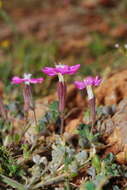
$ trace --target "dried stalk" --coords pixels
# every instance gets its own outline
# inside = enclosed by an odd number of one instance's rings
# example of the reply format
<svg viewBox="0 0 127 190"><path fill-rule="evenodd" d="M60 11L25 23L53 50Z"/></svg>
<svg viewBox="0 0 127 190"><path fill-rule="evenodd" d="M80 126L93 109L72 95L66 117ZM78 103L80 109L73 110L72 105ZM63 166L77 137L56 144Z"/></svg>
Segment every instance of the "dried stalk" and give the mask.
<svg viewBox="0 0 127 190"><path fill-rule="evenodd" d="M68 174L64 174L59 176L49 179L51 180L47 180L46 182L41 182L36 185L33 187L32 188L33 190L41 187L42 188L46 186L47 186L51 185L56 184L65 180L68 176Z"/></svg>

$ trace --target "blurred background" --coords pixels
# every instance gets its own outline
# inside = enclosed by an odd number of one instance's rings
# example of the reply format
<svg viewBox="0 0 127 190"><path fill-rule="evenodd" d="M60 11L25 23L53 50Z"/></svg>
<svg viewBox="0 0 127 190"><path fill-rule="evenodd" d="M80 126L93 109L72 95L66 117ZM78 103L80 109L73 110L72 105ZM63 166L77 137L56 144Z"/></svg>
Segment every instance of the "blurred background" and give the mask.
<svg viewBox="0 0 127 190"><path fill-rule="evenodd" d="M95 74L105 75L109 72L122 67L126 66L126 50L122 55L114 45L118 43L122 48L127 42L127 0L65 0L8 0L0 0L0 81L0 85L4 92L9 93L14 87L10 83L11 78L15 75L22 76L24 72L32 73L34 77L43 76L48 79L44 82L42 90L42 86L35 88L36 95L45 95L52 91L54 84L53 82L58 79L47 77L40 71L43 66L54 66L54 62L58 63L59 62L70 65L81 64L81 68L75 77L79 79L87 75ZM74 81L74 77L68 77L69 82ZM13 98L14 91L11 95Z"/></svg>

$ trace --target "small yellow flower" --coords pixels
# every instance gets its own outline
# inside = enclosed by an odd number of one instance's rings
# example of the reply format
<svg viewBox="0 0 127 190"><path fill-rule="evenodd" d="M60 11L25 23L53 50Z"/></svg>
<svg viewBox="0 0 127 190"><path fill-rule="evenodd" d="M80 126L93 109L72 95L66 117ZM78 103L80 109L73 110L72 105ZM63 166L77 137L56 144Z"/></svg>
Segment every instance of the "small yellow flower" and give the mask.
<svg viewBox="0 0 127 190"><path fill-rule="evenodd" d="M0 0L0 8L4 7L3 6L3 2L4 1Z"/></svg>
<svg viewBox="0 0 127 190"><path fill-rule="evenodd" d="M10 45L10 41L8 40L3 40L0 44L0 46L4 48L8 48Z"/></svg>

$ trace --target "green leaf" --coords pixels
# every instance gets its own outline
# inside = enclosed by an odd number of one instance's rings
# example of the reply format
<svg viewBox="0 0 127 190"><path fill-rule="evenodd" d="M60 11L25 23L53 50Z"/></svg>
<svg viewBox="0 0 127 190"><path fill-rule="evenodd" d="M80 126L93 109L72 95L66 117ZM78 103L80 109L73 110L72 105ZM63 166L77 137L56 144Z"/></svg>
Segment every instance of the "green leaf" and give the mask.
<svg viewBox="0 0 127 190"><path fill-rule="evenodd" d="M95 185L91 182L87 182L85 186L84 190L95 190Z"/></svg>
<svg viewBox="0 0 127 190"><path fill-rule="evenodd" d="M102 190L104 185L107 183L108 183L110 177L108 176L103 175L105 174L101 174L97 175L93 181L93 182L96 186L96 190Z"/></svg>
<svg viewBox="0 0 127 190"><path fill-rule="evenodd" d="M85 124L80 124L78 128L79 135L82 137L87 138L88 138L90 131L90 126Z"/></svg>
<svg viewBox="0 0 127 190"><path fill-rule="evenodd" d="M49 106L50 110L53 111L57 112L58 108L58 101L53 101Z"/></svg>
<svg viewBox="0 0 127 190"><path fill-rule="evenodd" d="M114 160L115 156L111 153L109 153L106 157L105 159L104 157L104 161L107 163L112 163Z"/></svg>
<svg viewBox="0 0 127 190"><path fill-rule="evenodd" d="M92 165L96 170L97 173L99 173L101 169L101 162L99 157L97 156L99 155L95 155L92 159Z"/></svg>
<svg viewBox="0 0 127 190"><path fill-rule="evenodd" d="M56 121L56 119L57 119L59 114L58 109L58 101L53 101L55 102L52 102L49 106L51 118L50 117L51 121Z"/></svg>
<svg viewBox="0 0 127 190"><path fill-rule="evenodd" d="M102 190L104 185L109 182L110 177L108 176L102 175L104 174L100 174L96 176L94 180L88 181L83 183L80 188L79 190Z"/></svg>
<svg viewBox="0 0 127 190"><path fill-rule="evenodd" d="M10 178L3 175L0 175L2 177L2 181L12 187L17 189L18 190L29 190L21 184Z"/></svg>
<svg viewBox="0 0 127 190"><path fill-rule="evenodd" d="M14 134L13 139L15 143L18 143L20 140L20 135L18 134Z"/></svg>
<svg viewBox="0 0 127 190"><path fill-rule="evenodd" d="M116 185L114 185L113 188L113 190L120 190L120 188Z"/></svg>
<svg viewBox="0 0 127 190"><path fill-rule="evenodd" d="M102 38L103 37L101 37L97 34L95 33L93 37L93 41L90 43L89 47L93 56L98 56L102 54L106 51L106 47Z"/></svg>

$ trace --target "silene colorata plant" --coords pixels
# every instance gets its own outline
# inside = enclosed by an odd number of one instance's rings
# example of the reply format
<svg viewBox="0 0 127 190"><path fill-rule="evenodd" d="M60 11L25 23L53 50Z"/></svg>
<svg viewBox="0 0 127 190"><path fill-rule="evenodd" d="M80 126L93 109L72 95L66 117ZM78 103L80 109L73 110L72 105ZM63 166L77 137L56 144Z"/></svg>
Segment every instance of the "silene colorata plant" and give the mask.
<svg viewBox="0 0 127 190"><path fill-rule="evenodd" d="M93 77L90 76L81 81L75 81L74 83L76 87L80 90L86 89L88 97L88 102L90 110L91 117L92 123L92 127L91 129L95 128L94 127L94 126L96 119L96 100L93 89L94 86L99 86L102 81L103 80L98 77L99 76Z"/></svg>
<svg viewBox="0 0 127 190"><path fill-rule="evenodd" d="M23 78L17 77L19 76L14 76L12 79L12 84L22 84L23 91L24 105L24 112L27 120L28 118L28 111L31 110L33 111L34 115L35 124L37 127L37 122L35 110L35 103L34 103L32 94L31 85L32 84L42 83L44 79L42 78L31 78L32 76L32 74L28 73L24 73L24 74Z"/></svg>
<svg viewBox="0 0 127 190"><path fill-rule="evenodd" d="M60 114L61 121L61 125L60 132L62 135L64 128L64 115L66 99L66 89L67 91L66 83L64 79L64 75L66 74L67 75L72 75L76 73L80 67L80 64L79 64L72 66L65 65L61 64L57 64L57 65L54 66L56 67L45 67L42 69L42 73L43 72L49 76L56 76L57 74L58 78L57 91L59 103L59 110L58 110Z"/></svg>

